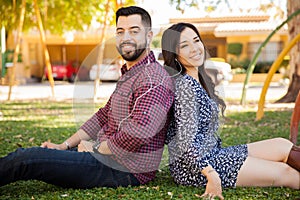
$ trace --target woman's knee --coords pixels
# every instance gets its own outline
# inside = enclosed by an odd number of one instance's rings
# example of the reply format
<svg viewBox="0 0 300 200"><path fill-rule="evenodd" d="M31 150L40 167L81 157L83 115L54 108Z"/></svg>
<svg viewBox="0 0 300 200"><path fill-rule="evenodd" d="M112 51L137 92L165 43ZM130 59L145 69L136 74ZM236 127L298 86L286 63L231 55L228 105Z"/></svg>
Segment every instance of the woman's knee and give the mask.
<svg viewBox="0 0 300 200"><path fill-rule="evenodd" d="M289 146L293 144L291 141L285 138L279 137L275 137L277 138L273 138L273 139L275 143L281 145L279 144L284 145L288 145Z"/></svg>
<svg viewBox="0 0 300 200"><path fill-rule="evenodd" d="M274 177L274 182L275 186L283 186L292 188L297 189L299 189L300 179L300 177L299 172L288 165L284 163L280 163L280 167L278 169L277 173Z"/></svg>

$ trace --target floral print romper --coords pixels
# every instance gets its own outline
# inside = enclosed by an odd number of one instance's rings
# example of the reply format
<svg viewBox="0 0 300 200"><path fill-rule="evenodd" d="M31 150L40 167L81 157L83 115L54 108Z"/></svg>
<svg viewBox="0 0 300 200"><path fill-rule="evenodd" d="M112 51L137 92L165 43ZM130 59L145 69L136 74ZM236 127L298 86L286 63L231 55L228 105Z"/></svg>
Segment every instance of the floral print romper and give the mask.
<svg viewBox="0 0 300 200"><path fill-rule="evenodd" d="M237 178L238 172L246 159L248 155L247 144L227 147L221 147L221 140L218 135L219 119L219 110L217 104L210 98L205 90L200 83L190 76L186 74L176 79L175 101L173 106L174 117L168 131L166 141L168 145L169 157L169 165L171 174L175 182L182 185L199 186L206 186L207 180L201 172L204 168L210 165L214 168L219 175L223 187L235 187Z"/></svg>

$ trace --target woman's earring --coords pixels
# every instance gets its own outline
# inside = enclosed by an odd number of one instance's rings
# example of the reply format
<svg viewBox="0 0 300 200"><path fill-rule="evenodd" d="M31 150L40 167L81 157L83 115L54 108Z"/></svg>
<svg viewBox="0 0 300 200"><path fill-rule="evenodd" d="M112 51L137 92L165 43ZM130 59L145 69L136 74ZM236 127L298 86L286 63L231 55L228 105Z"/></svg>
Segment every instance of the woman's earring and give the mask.
<svg viewBox="0 0 300 200"><path fill-rule="evenodd" d="M178 58L173 59L176 61L174 62L177 62L180 67L180 69L179 73L183 72L182 71L182 67L181 63L176 59Z"/></svg>

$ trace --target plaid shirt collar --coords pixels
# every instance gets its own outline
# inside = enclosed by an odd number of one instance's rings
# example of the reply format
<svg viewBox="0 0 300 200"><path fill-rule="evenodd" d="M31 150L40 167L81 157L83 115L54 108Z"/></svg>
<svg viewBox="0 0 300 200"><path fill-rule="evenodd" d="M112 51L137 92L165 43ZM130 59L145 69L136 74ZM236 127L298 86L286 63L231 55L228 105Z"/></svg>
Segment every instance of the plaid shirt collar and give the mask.
<svg viewBox="0 0 300 200"><path fill-rule="evenodd" d="M154 54L151 50L149 53L149 54L137 63L128 70L126 64L126 63L122 66L121 71L122 75L129 71L132 71L133 72L139 69L140 66L144 66L145 64L152 63L156 61Z"/></svg>

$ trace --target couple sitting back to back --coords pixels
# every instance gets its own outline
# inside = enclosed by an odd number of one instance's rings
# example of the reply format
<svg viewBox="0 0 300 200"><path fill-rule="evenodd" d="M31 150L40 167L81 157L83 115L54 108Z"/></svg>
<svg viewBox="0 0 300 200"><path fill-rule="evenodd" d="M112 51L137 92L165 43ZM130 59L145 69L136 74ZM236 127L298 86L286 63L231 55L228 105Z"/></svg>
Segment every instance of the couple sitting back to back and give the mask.
<svg viewBox="0 0 300 200"><path fill-rule="evenodd" d="M217 134L219 125L219 112L223 114L226 106L223 100L215 94L215 86L204 70L204 62L207 57L207 52L204 44L196 27L188 23L176 23L164 31L162 38L162 50L165 68L157 62L149 46L152 40L151 19L149 13L139 7L132 6L119 9L116 14L116 38L117 50L126 62L122 67L122 74L114 92L105 106L101 108L70 137L60 144L45 142L39 147L20 149L0 159L0 186L19 180L27 180L34 179L65 187L79 188L133 186L145 184L154 179L157 170L162 156L164 143L168 144L170 173L177 184L199 187L206 187L203 197L218 197L223 200L222 187L251 186L262 186L287 187L299 189L300 150L287 139L277 138L229 147L222 147L221 140Z"/></svg>

